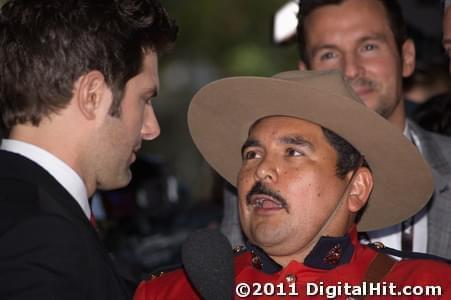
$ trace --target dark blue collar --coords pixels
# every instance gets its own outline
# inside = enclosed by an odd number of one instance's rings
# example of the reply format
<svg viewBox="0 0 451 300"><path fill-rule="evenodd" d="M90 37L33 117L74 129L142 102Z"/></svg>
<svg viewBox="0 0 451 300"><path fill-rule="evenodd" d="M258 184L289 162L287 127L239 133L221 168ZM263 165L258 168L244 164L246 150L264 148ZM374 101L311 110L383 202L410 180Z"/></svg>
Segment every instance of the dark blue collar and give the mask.
<svg viewBox="0 0 451 300"><path fill-rule="evenodd" d="M324 270L330 270L335 268L340 265L348 263L351 259L355 248L352 243L350 235L348 234L341 237L321 237L317 244L307 256L304 261L304 265L314 268ZM276 273L283 268L277 263L259 247L248 242L246 242L246 247L252 254L252 263L255 268L259 269L265 273L270 274Z"/></svg>

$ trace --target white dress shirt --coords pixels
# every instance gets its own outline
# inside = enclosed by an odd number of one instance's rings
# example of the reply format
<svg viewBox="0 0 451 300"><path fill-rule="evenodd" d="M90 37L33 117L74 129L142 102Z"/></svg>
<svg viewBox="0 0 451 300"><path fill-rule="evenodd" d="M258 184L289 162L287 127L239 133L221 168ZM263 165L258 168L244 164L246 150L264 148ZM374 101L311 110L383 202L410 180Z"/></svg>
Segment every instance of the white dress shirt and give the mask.
<svg viewBox="0 0 451 300"><path fill-rule="evenodd" d="M37 146L21 141L10 139L3 139L1 144L0 149L21 155L35 162L43 168L60 183L77 202L81 207L88 219L90 219L91 213L87 194L87 190L80 176L68 165L60 159L47 151Z"/></svg>
<svg viewBox="0 0 451 300"><path fill-rule="evenodd" d="M406 230L413 230L412 249L415 252L419 252L426 253L427 249L427 241L428 231L427 222L428 218L427 213L427 208L425 207L416 214L416 215L412 217L412 224L411 228L406 228ZM375 242L376 241L381 242L388 247L400 250L401 248L401 235L402 227L400 223L396 225L379 230L367 232L371 242ZM404 130L404 134L416 147L422 153L421 143L418 138L409 128L407 121Z"/></svg>

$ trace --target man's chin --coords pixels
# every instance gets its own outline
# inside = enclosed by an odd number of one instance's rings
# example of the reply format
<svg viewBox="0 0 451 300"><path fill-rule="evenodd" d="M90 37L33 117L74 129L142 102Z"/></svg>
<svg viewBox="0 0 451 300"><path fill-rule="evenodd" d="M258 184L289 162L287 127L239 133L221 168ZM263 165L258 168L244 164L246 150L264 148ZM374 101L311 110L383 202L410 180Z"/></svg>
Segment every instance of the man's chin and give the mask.
<svg viewBox="0 0 451 300"><path fill-rule="evenodd" d="M365 98L362 98L363 103L370 109L374 111L385 118L387 118L383 115L386 113L384 109L380 107L379 103L376 101L378 100L373 98L375 97L369 97Z"/></svg>
<svg viewBox="0 0 451 300"><path fill-rule="evenodd" d="M283 239L284 234L277 228L272 227L274 226L261 226L261 225L257 227L259 228L254 228L252 231L251 236L251 240L255 242L257 245L261 245L263 247L270 247L276 245L282 241Z"/></svg>
<svg viewBox="0 0 451 300"><path fill-rule="evenodd" d="M370 96L372 95L359 95L359 97L366 106L372 110L376 110L377 108L377 100L372 97Z"/></svg>
<svg viewBox="0 0 451 300"><path fill-rule="evenodd" d="M132 177L132 174L130 170L126 170L128 171L122 175L123 176L117 177L113 180L107 182L99 183L98 184L97 189L102 190L106 191L118 189L126 187L131 181Z"/></svg>

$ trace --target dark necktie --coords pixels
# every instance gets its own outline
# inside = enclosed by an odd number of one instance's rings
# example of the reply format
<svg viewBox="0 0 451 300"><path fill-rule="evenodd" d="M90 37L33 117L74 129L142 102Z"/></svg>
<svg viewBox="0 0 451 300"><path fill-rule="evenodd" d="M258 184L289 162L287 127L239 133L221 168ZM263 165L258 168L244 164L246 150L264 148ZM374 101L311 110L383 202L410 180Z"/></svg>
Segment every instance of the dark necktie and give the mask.
<svg viewBox="0 0 451 300"><path fill-rule="evenodd" d="M98 231L98 229L96 219L94 214L92 210L92 209L91 207L91 212L89 221L96 231Z"/></svg>

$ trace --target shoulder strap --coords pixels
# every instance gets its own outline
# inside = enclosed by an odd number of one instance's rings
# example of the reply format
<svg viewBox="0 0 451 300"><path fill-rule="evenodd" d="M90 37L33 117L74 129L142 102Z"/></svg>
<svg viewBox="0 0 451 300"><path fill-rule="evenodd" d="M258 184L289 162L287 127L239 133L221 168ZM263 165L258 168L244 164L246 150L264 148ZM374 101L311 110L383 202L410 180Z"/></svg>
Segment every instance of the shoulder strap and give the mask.
<svg viewBox="0 0 451 300"><path fill-rule="evenodd" d="M367 283L376 283L383 279L390 271L396 263L397 261L389 256L382 253L377 253L377 254L370 264L366 273L365 277L363 281ZM366 299L366 295L361 297L357 297L357 299Z"/></svg>
<svg viewBox="0 0 451 300"><path fill-rule="evenodd" d="M396 262L394 259L389 256L382 253L377 253L377 254L370 264L367 271L364 281L369 282L367 283L372 282L376 283L380 281L393 267Z"/></svg>

